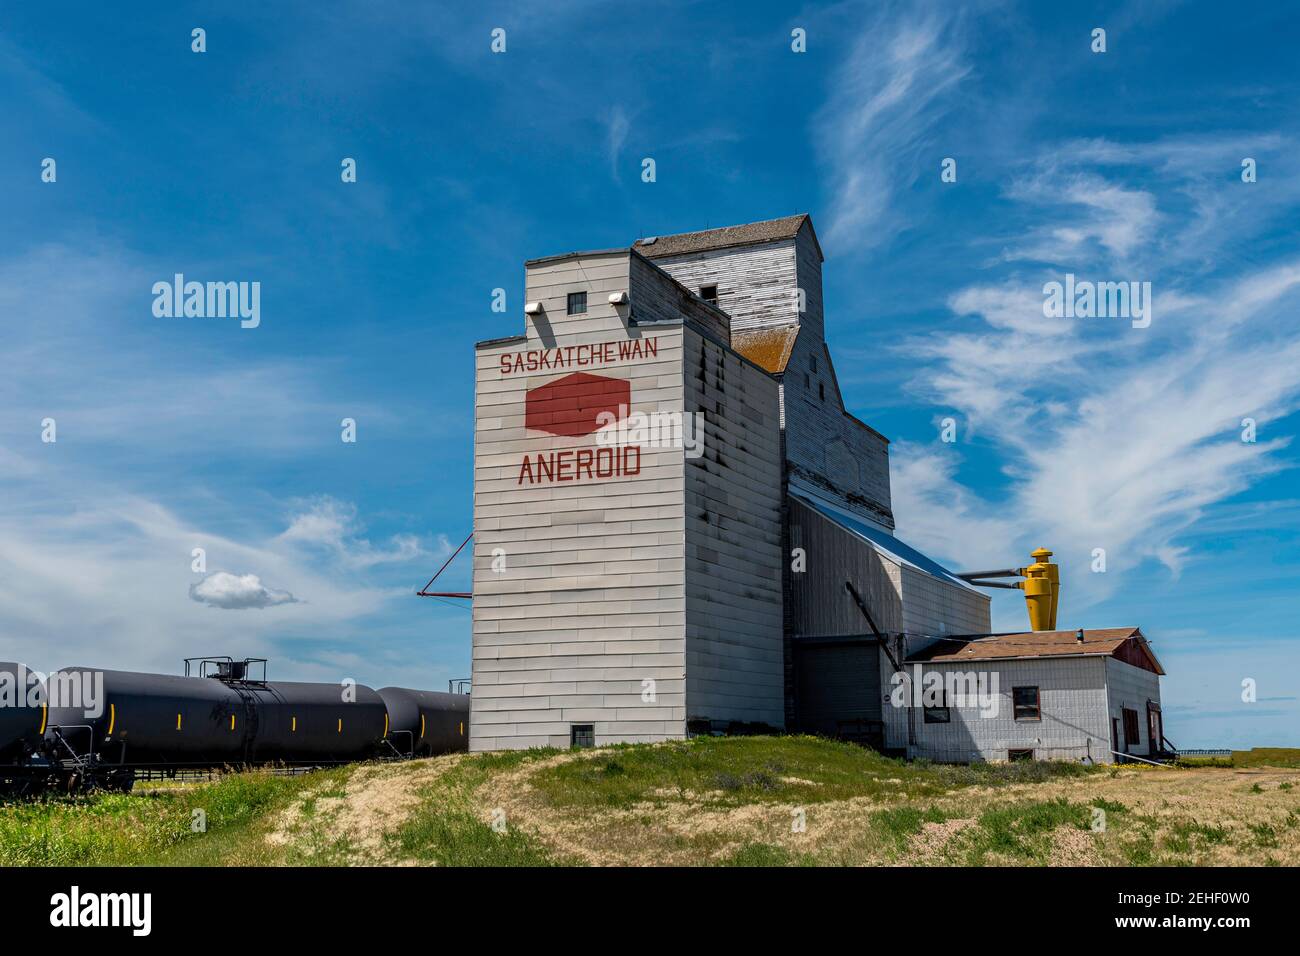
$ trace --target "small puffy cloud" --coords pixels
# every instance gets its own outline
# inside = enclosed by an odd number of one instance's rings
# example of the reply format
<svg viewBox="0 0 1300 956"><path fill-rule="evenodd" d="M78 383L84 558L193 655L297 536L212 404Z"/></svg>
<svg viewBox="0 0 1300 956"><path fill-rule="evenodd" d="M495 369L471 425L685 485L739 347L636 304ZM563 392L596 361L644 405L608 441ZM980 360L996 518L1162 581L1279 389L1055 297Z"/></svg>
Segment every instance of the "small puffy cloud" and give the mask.
<svg viewBox="0 0 1300 956"><path fill-rule="evenodd" d="M190 586L189 593L192 600L214 608L231 609L264 608L283 604L298 603L296 598L289 592L265 587L256 574L235 575L224 571L216 571L207 575L200 581Z"/></svg>

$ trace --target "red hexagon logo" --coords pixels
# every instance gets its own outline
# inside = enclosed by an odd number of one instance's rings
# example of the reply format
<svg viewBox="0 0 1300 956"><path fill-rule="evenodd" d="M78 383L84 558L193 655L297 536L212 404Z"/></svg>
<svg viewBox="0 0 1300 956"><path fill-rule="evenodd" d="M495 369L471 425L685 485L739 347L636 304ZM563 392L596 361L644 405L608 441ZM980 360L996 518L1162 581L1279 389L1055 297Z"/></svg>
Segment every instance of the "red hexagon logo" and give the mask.
<svg viewBox="0 0 1300 956"><path fill-rule="evenodd" d="M615 421L624 417L630 405L630 381L582 373L573 373L526 392L526 428L559 436L574 437L594 433L600 426L599 416L603 413L610 413Z"/></svg>

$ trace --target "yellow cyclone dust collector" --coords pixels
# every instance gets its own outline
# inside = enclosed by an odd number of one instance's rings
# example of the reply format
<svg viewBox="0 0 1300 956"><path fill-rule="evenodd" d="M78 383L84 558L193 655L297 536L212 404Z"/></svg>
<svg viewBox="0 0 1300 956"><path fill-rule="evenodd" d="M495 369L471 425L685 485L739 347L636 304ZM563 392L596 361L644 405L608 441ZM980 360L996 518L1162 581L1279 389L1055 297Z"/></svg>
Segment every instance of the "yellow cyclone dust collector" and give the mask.
<svg viewBox="0 0 1300 956"><path fill-rule="evenodd" d="M1035 562L1023 568L963 573L956 576L973 585L984 587L1019 589L1024 592L1031 631L1048 631L1056 629L1060 587L1059 566L1049 560L1053 555L1052 551L1042 547L1030 553ZM1021 576L1024 580L1008 583L989 579Z"/></svg>

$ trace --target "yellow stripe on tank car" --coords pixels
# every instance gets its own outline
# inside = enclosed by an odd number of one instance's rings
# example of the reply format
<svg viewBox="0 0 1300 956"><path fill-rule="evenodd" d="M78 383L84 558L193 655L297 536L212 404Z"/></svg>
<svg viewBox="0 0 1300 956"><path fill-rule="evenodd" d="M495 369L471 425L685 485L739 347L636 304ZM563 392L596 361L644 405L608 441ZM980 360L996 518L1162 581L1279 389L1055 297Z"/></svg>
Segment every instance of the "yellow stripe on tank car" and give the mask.
<svg viewBox="0 0 1300 956"><path fill-rule="evenodd" d="M385 715L383 736L386 738L389 732L389 717L387 713Z"/></svg>
<svg viewBox="0 0 1300 956"><path fill-rule="evenodd" d="M114 730L116 713L115 712L115 705L110 702L110 721L106 736L111 736Z"/></svg>
<svg viewBox="0 0 1300 956"><path fill-rule="evenodd" d="M176 716L176 731L182 731L182 714L178 712Z"/></svg>
<svg viewBox="0 0 1300 956"><path fill-rule="evenodd" d="M48 715L48 704L42 704L42 717L39 733L42 737L46 730Z"/></svg>
<svg viewBox="0 0 1300 956"><path fill-rule="evenodd" d="M425 736L425 716L421 713L420 734L420 740Z"/></svg>
<svg viewBox="0 0 1300 956"><path fill-rule="evenodd" d="M462 720L459 725L459 729L460 735L464 736L464 724Z"/></svg>
<svg viewBox="0 0 1300 956"><path fill-rule="evenodd" d="M230 729L231 731L235 730L236 718L234 714L230 714Z"/></svg>
<svg viewBox="0 0 1300 956"><path fill-rule="evenodd" d="M338 721L337 732L341 734L342 728L342 719L338 717Z"/></svg>
<svg viewBox="0 0 1300 956"><path fill-rule="evenodd" d="M291 732L296 732L296 716L292 716Z"/></svg>

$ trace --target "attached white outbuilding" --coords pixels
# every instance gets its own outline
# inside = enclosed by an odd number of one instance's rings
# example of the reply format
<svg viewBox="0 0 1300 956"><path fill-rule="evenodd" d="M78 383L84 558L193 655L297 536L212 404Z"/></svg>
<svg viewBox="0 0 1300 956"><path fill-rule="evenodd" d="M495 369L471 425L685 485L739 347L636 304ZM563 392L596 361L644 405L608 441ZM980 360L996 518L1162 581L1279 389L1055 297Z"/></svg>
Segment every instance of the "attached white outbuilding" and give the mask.
<svg viewBox="0 0 1300 956"><path fill-rule="evenodd" d="M911 755L946 762L1025 759L1087 759L1097 763L1113 762L1127 754L1151 760L1170 750L1164 741L1159 680L1164 671L1138 627L911 639L912 649L903 662L903 678L895 678L890 689L906 706L886 707L887 737Z"/></svg>

